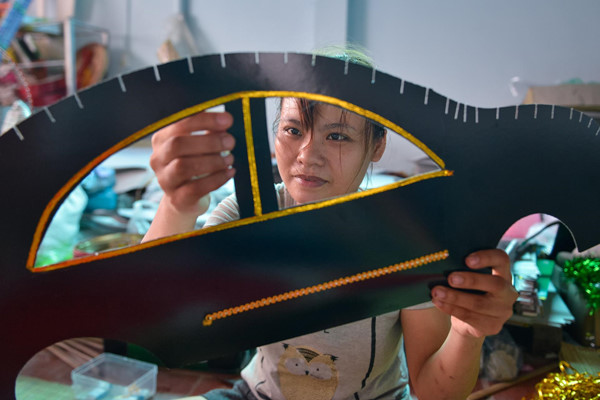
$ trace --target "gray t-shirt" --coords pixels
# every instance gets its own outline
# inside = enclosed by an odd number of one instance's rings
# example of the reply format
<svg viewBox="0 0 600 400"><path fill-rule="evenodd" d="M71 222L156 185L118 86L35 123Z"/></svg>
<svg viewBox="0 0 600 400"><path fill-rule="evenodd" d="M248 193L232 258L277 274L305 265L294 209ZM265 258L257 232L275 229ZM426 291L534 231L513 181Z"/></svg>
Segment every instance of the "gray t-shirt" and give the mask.
<svg viewBox="0 0 600 400"><path fill-rule="evenodd" d="M390 313L261 347L241 375L256 398L261 399L308 400L377 399L409 399L409 393L407 368L403 349L402 330L399 310ZM205 227L232 221L239 219L239 208L234 194L222 201L207 220ZM279 183L276 188L280 208L293 206L294 202L283 185Z"/></svg>

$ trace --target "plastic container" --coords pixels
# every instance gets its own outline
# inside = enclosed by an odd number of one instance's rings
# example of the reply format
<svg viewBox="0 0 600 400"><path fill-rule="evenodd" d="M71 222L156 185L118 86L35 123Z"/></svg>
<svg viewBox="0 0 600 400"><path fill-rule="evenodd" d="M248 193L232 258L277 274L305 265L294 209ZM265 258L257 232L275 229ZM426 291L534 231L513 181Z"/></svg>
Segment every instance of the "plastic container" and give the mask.
<svg viewBox="0 0 600 400"><path fill-rule="evenodd" d="M536 264L540 272L540 275L537 279L538 287L538 295L541 300L545 300L548 296L548 290L555 264L554 260L550 259L537 259Z"/></svg>
<svg viewBox="0 0 600 400"><path fill-rule="evenodd" d="M104 353L75 369L71 372L72 386L76 400L143 400L151 398L156 392L157 365L151 364L108 353Z"/></svg>

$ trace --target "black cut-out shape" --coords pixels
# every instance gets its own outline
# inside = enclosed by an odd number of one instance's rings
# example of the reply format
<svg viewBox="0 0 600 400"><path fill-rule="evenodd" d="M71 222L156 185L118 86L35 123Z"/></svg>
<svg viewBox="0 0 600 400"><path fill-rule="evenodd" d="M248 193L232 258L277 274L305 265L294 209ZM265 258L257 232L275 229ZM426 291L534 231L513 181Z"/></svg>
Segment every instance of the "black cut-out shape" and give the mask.
<svg viewBox="0 0 600 400"><path fill-rule="evenodd" d="M66 338L91 336L111 338L136 343L153 352L169 366L180 366L357 320L429 300L428 282L442 277L444 270L462 266L463 257L474 249L494 247L505 230L522 216L540 212L556 216L571 229L581 250L593 246L600 236L600 211L596 197L585 193L598 185L600 172L595 162L600 146L597 123L565 107L529 106L483 109L462 105L429 90L364 67L337 60L303 54L260 54L260 64L253 53L218 56L198 57L158 66L159 82L152 67L107 81L40 111L0 138L1 225L0 336L3 347L3 372L0 376L0 398L12 398L18 370L40 349ZM274 90L316 93L347 101L402 126L437 154L455 175L427 180L336 205L152 246L139 247L113 258L90 257L78 265L35 273L26 267L37 227L48 205L69 180L102 161L100 155L156 121L206 101L239 92ZM445 249L451 252L448 260L249 311L203 327L204 314L371 269L387 266ZM249 188L249 173L237 174L236 188ZM243 121L236 121L235 131L241 132ZM253 199L244 197L239 202L249 205ZM246 151L238 141L237 151Z"/></svg>

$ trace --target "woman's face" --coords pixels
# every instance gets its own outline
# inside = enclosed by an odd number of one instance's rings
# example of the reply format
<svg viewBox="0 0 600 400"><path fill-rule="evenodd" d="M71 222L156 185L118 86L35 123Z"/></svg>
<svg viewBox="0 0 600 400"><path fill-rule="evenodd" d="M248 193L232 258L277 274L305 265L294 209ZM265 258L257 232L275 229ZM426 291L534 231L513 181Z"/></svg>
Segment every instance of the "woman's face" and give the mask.
<svg viewBox="0 0 600 400"><path fill-rule="evenodd" d="M299 105L297 100L286 98L282 100L280 120L275 139L275 150L279 172L288 192L297 203L312 202L357 191L371 161L377 161L381 158L385 145L385 138L379 140L367 149L365 145L365 134L366 120L362 117L326 104L318 104L314 113L314 122L312 127L303 127Z"/></svg>

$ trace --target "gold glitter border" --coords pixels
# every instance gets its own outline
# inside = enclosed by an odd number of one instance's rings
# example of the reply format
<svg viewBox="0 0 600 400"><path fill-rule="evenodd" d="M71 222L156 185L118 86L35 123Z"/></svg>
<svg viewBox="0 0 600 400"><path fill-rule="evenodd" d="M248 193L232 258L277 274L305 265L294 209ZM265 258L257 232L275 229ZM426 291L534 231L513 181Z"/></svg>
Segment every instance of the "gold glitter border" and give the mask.
<svg viewBox="0 0 600 400"><path fill-rule="evenodd" d="M182 110L147 126L116 144L93 159L70 179L53 197L45 208L35 230L26 263L26 268L33 272L45 272L60 269L101 259L114 257L167 243L188 237L200 235L288 215L334 205L386 191L427 179L452 176L453 172L445 169L444 161L424 144L398 125L370 111L361 108L351 103L329 96L314 93L290 91L242 91L216 98ZM370 119L404 137L428 155L443 170L428 173L376 188L343 196L337 198L287 209L259 215L209 228L171 236L124 248L66 261L42 267L35 268L35 261L45 228L53 211L78 183L103 161L113 154L140 139L170 124L189 116L223 104L240 99L249 103L249 98L267 98L269 97L290 97L305 98L339 106ZM244 108L244 123L246 128L251 124L249 113ZM254 155L253 140L247 143L249 157ZM258 184L252 181L253 197L258 191ZM248 138L248 128L245 136Z"/></svg>
<svg viewBox="0 0 600 400"><path fill-rule="evenodd" d="M428 264L446 259L450 256L448 250L444 250L411 260L389 266L344 277L327 282L300 289L295 290L264 298L237 306L228 308L212 313L207 314L203 321L203 326L211 326L213 322L245 312L301 297L355 283L388 275L397 272L415 268Z"/></svg>

